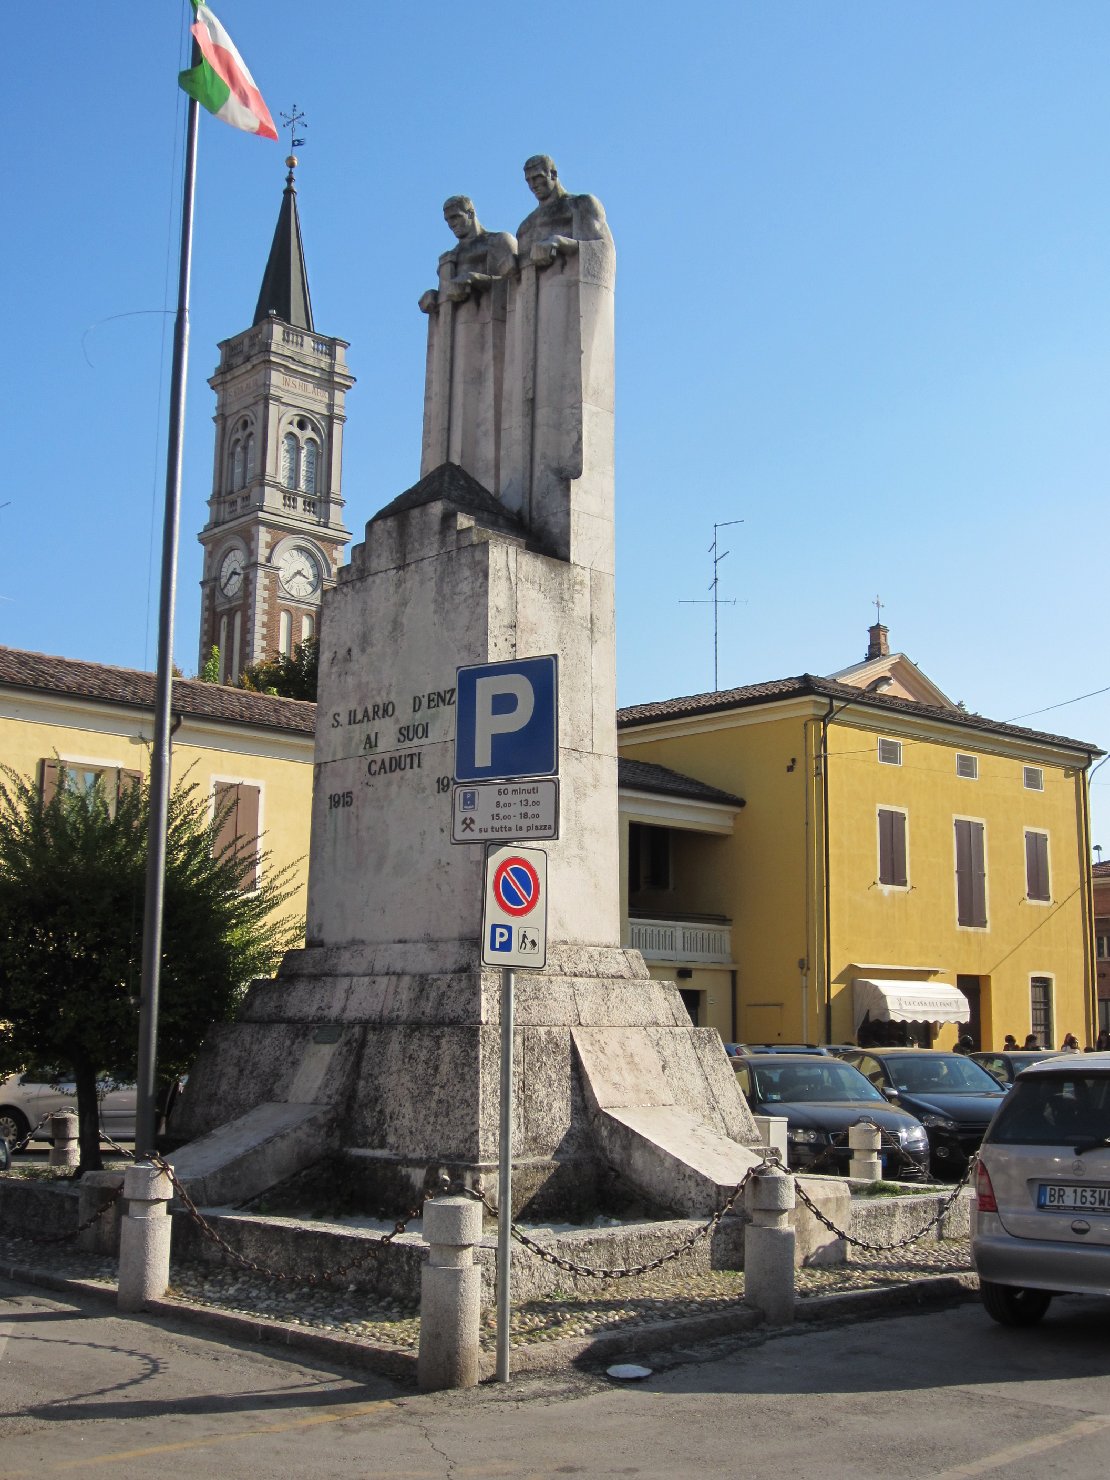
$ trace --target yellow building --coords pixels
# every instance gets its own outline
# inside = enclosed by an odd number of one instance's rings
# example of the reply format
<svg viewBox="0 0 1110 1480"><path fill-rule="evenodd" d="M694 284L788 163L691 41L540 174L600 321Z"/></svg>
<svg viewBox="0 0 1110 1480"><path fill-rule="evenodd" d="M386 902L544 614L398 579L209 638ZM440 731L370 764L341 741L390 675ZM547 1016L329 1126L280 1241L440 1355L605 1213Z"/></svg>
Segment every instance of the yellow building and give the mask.
<svg viewBox="0 0 1110 1480"><path fill-rule="evenodd" d="M696 1019L739 1041L848 1042L914 1010L922 1016L913 1040L927 1041L924 1017L947 1021L933 1040L947 1046L964 1018L978 1047L1000 1046L1004 1035L1036 1032L1045 1046L1058 1044L1068 1030L1092 1044L1096 1033L1087 770L1100 751L1092 745L985 719L953 705L905 656L887 651L885 628L874 627L867 660L828 679L810 675L628 708L619 713L619 745L624 759L659 763L744 800L734 828L713 828L629 812L624 856L628 877L627 943L642 948L654 976L677 976ZM679 948L689 927L701 951Z"/></svg>
<svg viewBox="0 0 1110 1480"><path fill-rule="evenodd" d="M260 848L270 852L273 866L295 863L297 892L281 912L304 915L316 705L258 695L217 685L177 679L173 687L172 782L191 778L216 806L234 789L235 805L229 814L229 835L247 840L262 835ZM51 789L59 762L79 781L101 775L110 795L136 773L148 776L153 725L154 677L150 674L0 647L0 762Z"/></svg>

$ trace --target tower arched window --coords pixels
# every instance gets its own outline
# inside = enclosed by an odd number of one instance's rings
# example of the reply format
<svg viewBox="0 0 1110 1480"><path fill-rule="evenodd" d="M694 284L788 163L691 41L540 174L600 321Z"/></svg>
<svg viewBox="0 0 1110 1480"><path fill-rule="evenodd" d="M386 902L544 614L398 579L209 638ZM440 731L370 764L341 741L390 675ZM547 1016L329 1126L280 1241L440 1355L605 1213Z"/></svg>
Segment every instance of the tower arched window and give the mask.
<svg viewBox="0 0 1110 1480"><path fill-rule="evenodd" d="M286 657L291 653L292 620L290 612L286 610L281 610L279 621L279 652Z"/></svg>
<svg viewBox="0 0 1110 1480"><path fill-rule="evenodd" d="M319 445L315 439L310 438L305 441L303 452L303 476L302 483L303 491L309 495L315 495L317 491Z"/></svg>
<svg viewBox="0 0 1110 1480"><path fill-rule="evenodd" d="M244 446L241 439L237 438L232 445L231 466L231 487L233 491L242 487L244 483Z"/></svg>
<svg viewBox="0 0 1110 1480"><path fill-rule="evenodd" d="M291 432L284 436L282 446L282 482L285 487L293 489L297 488L298 478L299 447L296 436Z"/></svg>
<svg viewBox="0 0 1110 1480"><path fill-rule="evenodd" d="M248 483L253 479L255 472L255 464L256 442L255 437L252 432L245 438L245 478Z"/></svg>

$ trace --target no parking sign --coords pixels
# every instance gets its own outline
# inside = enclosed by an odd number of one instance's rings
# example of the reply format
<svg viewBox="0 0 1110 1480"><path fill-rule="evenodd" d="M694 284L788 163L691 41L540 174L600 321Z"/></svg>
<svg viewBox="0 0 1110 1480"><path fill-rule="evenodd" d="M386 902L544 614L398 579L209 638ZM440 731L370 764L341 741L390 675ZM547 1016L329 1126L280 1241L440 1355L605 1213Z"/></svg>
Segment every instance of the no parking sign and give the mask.
<svg viewBox="0 0 1110 1480"><path fill-rule="evenodd" d="M482 931L482 963L491 966L540 969L546 964L547 854L542 849L498 846L487 852Z"/></svg>

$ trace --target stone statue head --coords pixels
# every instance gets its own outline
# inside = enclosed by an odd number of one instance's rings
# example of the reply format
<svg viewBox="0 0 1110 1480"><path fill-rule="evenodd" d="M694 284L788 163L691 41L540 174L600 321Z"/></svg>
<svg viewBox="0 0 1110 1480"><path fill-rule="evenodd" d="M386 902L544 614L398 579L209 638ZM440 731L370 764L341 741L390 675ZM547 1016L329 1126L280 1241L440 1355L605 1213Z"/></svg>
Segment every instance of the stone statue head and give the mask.
<svg viewBox="0 0 1110 1480"><path fill-rule="evenodd" d="M449 198L444 202L443 209L444 217L450 229L460 241L477 234L481 230L474 204L468 196L457 195Z"/></svg>
<svg viewBox="0 0 1110 1480"><path fill-rule="evenodd" d="M531 156L524 164L524 173L527 184L539 201L543 202L554 194L563 194L563 187L559 184L557 168L551 157L544 154Z"/></svg>

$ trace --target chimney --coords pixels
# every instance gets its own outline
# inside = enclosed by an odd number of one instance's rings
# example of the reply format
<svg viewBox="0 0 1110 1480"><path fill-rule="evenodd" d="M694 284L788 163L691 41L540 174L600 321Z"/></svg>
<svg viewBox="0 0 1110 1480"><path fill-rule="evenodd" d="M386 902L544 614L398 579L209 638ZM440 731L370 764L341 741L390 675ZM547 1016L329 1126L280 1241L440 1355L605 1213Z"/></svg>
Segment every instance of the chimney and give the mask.
<svg viewBox="0 0 1110 1480"><path fill-rule="evenodd" d="M889 656L888 627L877 622L868 629L869 637L869 642L866 654L866 660Z"/></svg>

